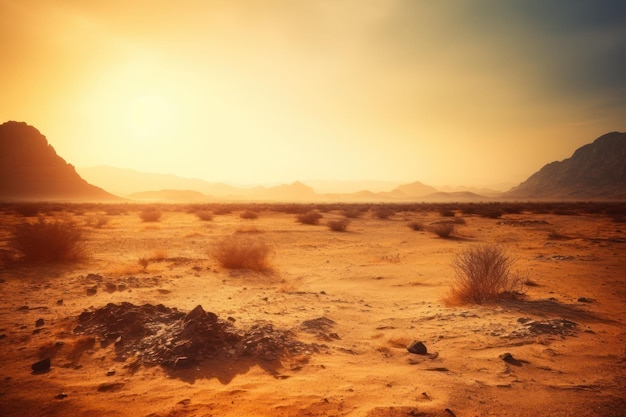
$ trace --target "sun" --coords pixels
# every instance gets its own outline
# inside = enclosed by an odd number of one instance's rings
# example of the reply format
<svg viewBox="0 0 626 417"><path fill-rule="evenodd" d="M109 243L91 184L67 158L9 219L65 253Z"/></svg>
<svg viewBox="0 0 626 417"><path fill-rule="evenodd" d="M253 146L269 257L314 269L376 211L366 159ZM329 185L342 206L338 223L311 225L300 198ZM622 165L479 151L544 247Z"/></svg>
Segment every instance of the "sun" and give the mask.
<svg viewBox="0 0 626 417"><path fill-rule="evenodd" d="M126 115L128 126L135 138L142 140L154 140L165 139L171 131L175 121L175 113L171 105L163 96L148 94L134 96L127 104Z"/></svg>

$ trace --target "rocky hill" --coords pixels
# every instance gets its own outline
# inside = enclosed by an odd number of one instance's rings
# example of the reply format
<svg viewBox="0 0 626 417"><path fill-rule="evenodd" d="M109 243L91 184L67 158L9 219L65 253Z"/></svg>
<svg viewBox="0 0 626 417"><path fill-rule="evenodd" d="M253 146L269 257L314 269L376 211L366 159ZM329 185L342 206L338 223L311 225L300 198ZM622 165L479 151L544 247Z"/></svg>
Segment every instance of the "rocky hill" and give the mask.
<svg viewBox="0 0 626 417"><path fill-rule="evenodd" d="M504 194L504 198L555 199L626 199L626 133L612 132L597 138L593 143L585 145L576 150L570 158L560 161L549 163L522 183Z"/></svg>
<svg viewBox="0 0 626 417"><path fill-rule="evenodd" d="M77 174L74 167L61 158L43 135L35 128L23 122L8 121L0 125L0 201L39 200L105 201L119 198L101 189L88 183Z"/></svg>

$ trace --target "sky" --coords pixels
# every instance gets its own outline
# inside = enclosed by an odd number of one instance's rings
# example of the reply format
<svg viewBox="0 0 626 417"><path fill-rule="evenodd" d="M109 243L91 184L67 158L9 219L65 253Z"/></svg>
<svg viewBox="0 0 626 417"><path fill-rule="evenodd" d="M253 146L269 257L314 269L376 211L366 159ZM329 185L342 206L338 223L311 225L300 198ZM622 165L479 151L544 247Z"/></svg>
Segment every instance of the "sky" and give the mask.
<svg viewBox="0 0 626 417"><path fill-rule="evenodd" d="M16 119L37 127L62 158L79 168L104 165L238 184L273 184L304 180L371 180L408 182L419 181L431 185L472 185L517 184L549 162L565 159L581 146L610 131L626 131L626 2L622 0L205 0L0 0L0 122Z"/></svg>

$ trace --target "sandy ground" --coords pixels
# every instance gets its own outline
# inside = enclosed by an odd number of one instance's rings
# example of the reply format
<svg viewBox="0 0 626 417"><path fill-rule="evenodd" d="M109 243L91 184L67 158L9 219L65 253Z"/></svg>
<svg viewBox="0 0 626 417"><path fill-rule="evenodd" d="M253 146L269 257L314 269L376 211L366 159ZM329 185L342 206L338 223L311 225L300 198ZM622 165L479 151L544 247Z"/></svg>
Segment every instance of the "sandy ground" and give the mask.
<svg viewBox="0 0 626 417"><path fill-rule="evenodd" d="M78 264L47 266L8 265L0 268L0 416L343 416L366 417L444 416L626 416L626 225L601 215L562 215L525 212L494 219L456 213L466 220L455 239L442 239L433 233L408 229L408 221L434 222L443 219L437 212L398 212L385 221L369 212L351 222L346 233L331 232L324 224L328 219L341 218L339 212L327 212L318 226L298 224L293 214L262 210L256 220L243 220L237 211L203 222L192 214L171 206L158 223L143 223L131 205L124 214L110 215L107 226L87 227L90 258ZM318 347L272 361L251 357L210 359L184 370L157 366L134 366L133 358L116 356L114 345L91 344L73 331L83 311L121 302L160 304L187 312L198 305L241 328L263 322L292 332L298 340ZM447 306L442 300L454 280L453 257L463 249L477 243L498 243L517 259L516 268L527 274L532 283L523 299L484 306ZM240 231L271 244L274 252L272 274L221 268L206 252L221 237ZM414 355L406 350L411 341L422 341L432 355ZM52 357L49 372L32 373L31 364L45 357ZM82 225L105 213L100 208L72 217ZM551 323L553 332L530 331L532 322ZM15 215L2 213L0 225L15 223ZM316 329L304 328L302 322L324 318ZM152 258L145 270L137 263L141 257ZM557 231L567 238L549 239L549 231ZM6 244L7 232L3 227L2 244ZM507 352L513 356L508 362L501 357Z"/></svg>

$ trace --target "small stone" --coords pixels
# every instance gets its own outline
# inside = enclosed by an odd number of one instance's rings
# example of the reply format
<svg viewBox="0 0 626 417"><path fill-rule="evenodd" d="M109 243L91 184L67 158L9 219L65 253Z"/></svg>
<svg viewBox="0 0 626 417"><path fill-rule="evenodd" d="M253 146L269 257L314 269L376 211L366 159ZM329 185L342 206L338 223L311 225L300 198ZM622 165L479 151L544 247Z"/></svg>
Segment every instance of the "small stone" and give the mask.
<svg viewBox="0 0 626 417"><path fill-rule="evenodd" d="M60 299L56 301L56 304L59 305L63 305L64 300L62 299Z"/></svg>
<svg viewBox="0 0 626 417"><path fill-rule="evenodd" d="M49 370L51 366L51 362L50 358L46 358L42 360L34 363L31 367L34 373L41 373L45 372Z"/></svg>
<svg viewBox="0 0 626 417"><path fill-rule="evenodd" d="M422 342L418 341L413 341L407 348L407 349L410 353L423 355L427 354L427 349L425 345Z"/></svg>
<svg viewBox="0 0 626 417"><path fill-rule="evenodd" d="M189 368L195 365L196 363L195 359L187 357L179 357L175 360L174 364L174 368L176 369Z"/></svg>
<svg viewBox="0 0 626 417"><path fill-rule="evenodd" d="M62 392L55 396L56 399L65 399L68 395L66 393Z"/></svg>
<svg viewBox="0 0 626 417"><path fill-rule="evenodd" d="M97 286L91 286L93 287L88 287L86 290L86 294L89 296L95 295L97 292Z"/></svg>
<svg viewBox="0 0 626 417"><path fill-rule="evenodd" d="M507 352L500 355L499 354L499 358L508 363L517 366L521 366L522 364L520 360L515 359L511 353L510 353Z"/></svg>
<svg viewBox="0 0 626 417"><path fill-rule="evenodd" d="M116 374L116 371L113 369L111 369L107 371L106 376L112 376Z"/></svg>
<svg viewBox="0 0 626 417"><path fill-rule="evenodd" d="M36 320L35 325L36 327L40 327L44 325L45 323L43 318L40 318Z"/></svg>
<svg viewBox="0 0 626 417"><path fill-rule="evenodd" d="M585 297L581 297L576 301L583 303L592 303L593 301L592 299Z"/></svg>

